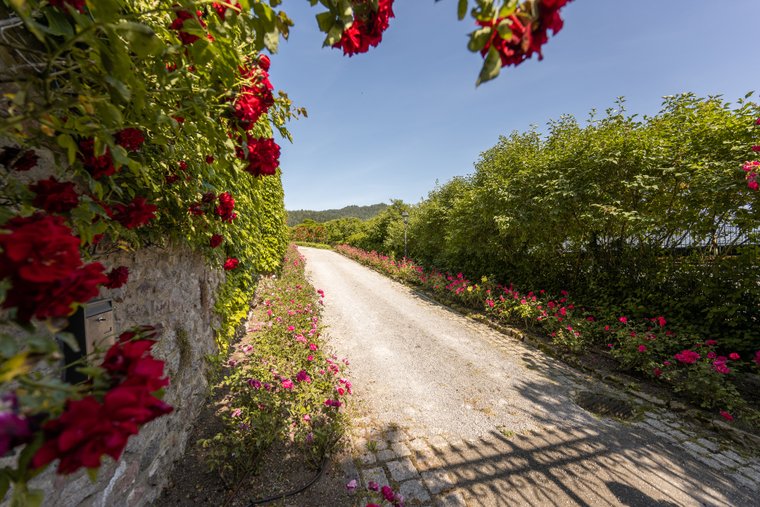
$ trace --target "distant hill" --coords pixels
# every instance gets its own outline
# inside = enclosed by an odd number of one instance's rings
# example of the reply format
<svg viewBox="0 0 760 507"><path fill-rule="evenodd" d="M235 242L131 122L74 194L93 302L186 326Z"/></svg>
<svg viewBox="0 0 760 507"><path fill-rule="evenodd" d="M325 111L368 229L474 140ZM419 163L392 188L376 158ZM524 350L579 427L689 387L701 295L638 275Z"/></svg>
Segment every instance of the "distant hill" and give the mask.
<svg viewBox="0 0 760 507"><path fill-rule="evenodd" d="M287 211L287 222L288 226L293 226L301 223L307 219L311 219L317 222L321 223L340 218L355 217L365 220L373 217L390 206L384 203L372 204L374 205L362 206L351 205L340 209L333 209L321 211L305 210L295 210Z"/></svg>

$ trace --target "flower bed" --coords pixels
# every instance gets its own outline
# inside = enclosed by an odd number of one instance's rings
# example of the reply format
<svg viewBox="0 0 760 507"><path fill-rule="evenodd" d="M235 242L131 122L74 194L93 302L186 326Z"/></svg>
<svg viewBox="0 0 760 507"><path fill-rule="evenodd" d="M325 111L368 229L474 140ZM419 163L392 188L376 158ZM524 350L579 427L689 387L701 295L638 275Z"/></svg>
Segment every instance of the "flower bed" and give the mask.
<svg viewBox="0 0 760 507"><path fill-rule="evenodd" d="M321 336L320 307L325 294L313 288L305 278L304 260L292 244L287 251L281 274L261 297L262 301L255 309L249 323L248 334L232 348L229 358L222 364L219 373L223 375L214 388L221 398L218 413L224 424L223 430L200 443L208 450L208 462L211 468L221 474L227 484L233 484L254 470L263 452L276 442L285 442L296 445L317 466L342 433L344 422L344 406L352 391L351 382L344 377L348 361L339 359L325 350Z"/></svg>
<svg viewBox="0 0 760 507"><path fill-rule="evenodd" d="M555 296L543 290L523 292L512 286L498 284L484 276L475 283L460 273L455 275L426 269L407 259L397 260L387 256L341 244L336 251L399 281L418 286L442 300L482 312L497 323L516 326L545 334L555 344L574 352L593 347L602 347L618 361L621 369L630 370L667 384L690 401L719 414L729 422L738 416L751 425L758 420L758 412L747 405L731 382L732 375L738 371L749 371L760 368L760 349L751 357L742 357L735 352L722 350L718 341L690 335L669 327L665 316L634 320L604 308L585 308L575 305L566 290Z"/></svg>

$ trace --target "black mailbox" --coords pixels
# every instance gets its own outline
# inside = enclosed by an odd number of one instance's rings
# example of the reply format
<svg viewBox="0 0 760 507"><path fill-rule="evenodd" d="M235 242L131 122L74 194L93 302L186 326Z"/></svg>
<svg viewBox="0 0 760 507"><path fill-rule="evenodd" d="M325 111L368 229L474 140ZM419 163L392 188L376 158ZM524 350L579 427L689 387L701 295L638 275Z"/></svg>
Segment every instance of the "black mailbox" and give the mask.
<svg viewBox="0 0 760 507"><path fill-rule="evenodd" d="M97 350L103 351L115 343L115 334L112 299L102 299L83 304L69 319L69 325L64 331L72 334L78 345L80 351L75 351L66 344L62 344L64 356L64 362L67 366L64 371L64 381L74 384L86 381L87 377L76 370L82 363L72 364L84 356L89 355ZM91 359L98 356L90 356Z"/></svg>

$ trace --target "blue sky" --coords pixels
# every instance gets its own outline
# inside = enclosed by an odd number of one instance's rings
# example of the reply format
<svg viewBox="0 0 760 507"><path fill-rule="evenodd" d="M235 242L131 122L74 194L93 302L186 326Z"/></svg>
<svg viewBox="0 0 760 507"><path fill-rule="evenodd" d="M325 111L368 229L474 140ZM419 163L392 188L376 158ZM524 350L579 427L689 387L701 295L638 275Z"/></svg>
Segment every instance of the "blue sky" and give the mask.
<svg viewBox="0 0 760 507"><path fill-rule="evenodd" d="M313 16L321 10L301 0L284 2L283 8L296 23L289 40L281 43L279 54L272 57L271 78L275 88L285 90L296 105L306 107L310 117L289 124L295 143L281 142L286 209L325 209L385 202L394 197L413 203L425 197L439 180L442 184L454 176L470 174L480 153L494 145L500 135L537 125L542 129L548 120L568 113L585 120L592 107L604 112L619 95L627 97L627 110L645 115L658 112L662 96L690 91L702 96L720 94L733 101L750 91L760 89L758 22L760 18L760 0L576 0L563 9L565 28L544 47L544 61L530 60L517 67L504 68L498 78L477 88L474 84L483 60L466 49L467 33L473 29L468 19L456 21L456 0L396 0L394 17L381 45L365 54L347 58L337 49L321 47L322 38Z"/></svg>

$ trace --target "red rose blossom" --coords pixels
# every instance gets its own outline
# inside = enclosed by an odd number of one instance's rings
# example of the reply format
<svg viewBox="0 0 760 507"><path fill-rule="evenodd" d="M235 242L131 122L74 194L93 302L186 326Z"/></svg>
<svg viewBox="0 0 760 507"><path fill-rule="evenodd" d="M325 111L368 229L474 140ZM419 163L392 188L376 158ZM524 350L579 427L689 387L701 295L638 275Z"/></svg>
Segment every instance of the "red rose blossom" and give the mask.
<svg viewBox="0 0 760 507"><path fill-rule="evenodd" d="M345 55L351 56L355 54L367 52L370 47L376 47L382 40L382 34L389 26L390 17L395 17L392 8L393 0L378 0L378 11L372 11L369 4L354 6L354 20L351 26L344 30L341 39L332 47L341 48Z"/></svg>
<svg viewBox="0 0 760 507"><path fill-rule="evenodd" d="M256 176L265 175L274 175L279 164L280 148L273 139L267 139L253 138L249 136L246 145L247 152L245 158L249 162L245 170L250 173Z"/></svg>
<svg viewBox="0 0 760 507"><path fill-rule="evenodd" d="M133 152L139 150L145 139L143 133L139 129L133 128L126 128L116 134L116 141L118 145L123 147L128 151Z"/></svg>
<svg viewBox="0 0 760 507"><path fill-rule="evenodd" d="M3 251L0 255L0 279L11 275L21 280L34 283L48 283L60 280L82 265L79 249L80 241L64 223L64 218L40 214L25 218L17 217L7 222L2 228L10 230L10 233L0 234L0 245Z"/></svg>
<svg viewBox="0 0 760 507"><path fill-rule="evenodd" d="M33 184L29 184L29 189L36 194L32 202L34 206L43 209L49 213L65 213L76 207L79 203L79 199L73 183L69 182L59 182L56 178L51 176L48 180L40 180Z"/></svg>
<svg viewBox="0 0 760 507"><path fill-rule="evenodd" d="M217 234L213 234L209 240L209 244L211 248L215 248L219 246L223 241L224 239L222 235Z"/></svg>
<svg viewBox="0 0 760 507"><path fill-rule="evenodd" d="M237 214L233 212L235 201L231 194L228 192L224 192L218 195L219 204L216 208L215 212L225 222L230 223L237 217Z"/></svg>
<svg viewBox="0 0 760 507"><path fill-rule="evenodd" d="M21 172L27 171L36 166L39 159L39 157L34 150L27 150L22 152L20 148L6 146L0 154L0 164L13 170Z"/></svg>
<svg viewBox="0 0 760 507"><path fill-rule="evenodd" d="M84 0L49 0L49 5L57 8L65 12L68 12L67 5L75 9L81 13L85 13L86 1Z"/></svg>
<svg viewBox="0 0 760 507"><path fill-rule="evenodd" d="M270 68L271 64L271 62L270 58L266 55L262 54L263 55L259 55L258 62L259 67L265 71L266 72L268 72Z"/></svg>
<svg viewBox="0 0 760 507"><path fill-rule="evenodd" d="M128 280L129 272L128 268L124 266L120 266L111 270L107 275L108 281L105 285L106 288L113 289L119 288L126 284Z"/></svg>
<svg viewBox="0 0 760 507"><path fill-rule="evenodd" d="M220 20L224 21L226 16L226 12L229 10L236 13L240 13L242 9L239 3L231 0L225 3L218 3L216 2L212 3L212 8L216 11L218 16L219 16Z"/></svg>
<svg viewBox="0 0 760 507"><path fill-rule="evenodd" d="M229 271L234 269L238 266L239 262L240 261L236 258L227 258L223 266L224 270Z"/></svg>
<svg viewBox="0 0 760 507"><path fill-rule="evenodd" d="M112 176L117 170L114 164L109 148L107 146L104 155L94 156L94 138L87 138L79 142L79 148L80 150L79 157L82 162L84 167L95 179L99 179L104 176Z"/></svg>
<svg viewBox="0 0 760 507"><path fill-rule="evenodd" d="M176 17L170 25L169 28L178 31L178 35L183 45L190 45L197 41L201 37L184 31L182 29L186 20L193 19L197 20L201 27L206 27L206 23L202 20L203 13L199 10L194 14L185 10L178 10L176 13Z"/></svg>
<svg viewBox="0 0 760 507"><path fill-rule="evenodd" d="M141 196L136 196L131 202L126 205L122 204L116 204L113 206L114 212L114 219L120 223L125 227L129 229L137 228L146 224L155 217L155 211L159 208L152 204L148 204L145 198Z"/></svg>
<svg viewBox="0 0 760 507"><path fill-rule="evenodd" d="M205 160L207 164L211 164L213 163L215 159L213 155L207 155L205 158Z"/></svg>

